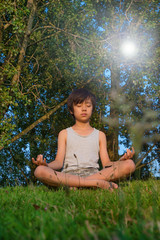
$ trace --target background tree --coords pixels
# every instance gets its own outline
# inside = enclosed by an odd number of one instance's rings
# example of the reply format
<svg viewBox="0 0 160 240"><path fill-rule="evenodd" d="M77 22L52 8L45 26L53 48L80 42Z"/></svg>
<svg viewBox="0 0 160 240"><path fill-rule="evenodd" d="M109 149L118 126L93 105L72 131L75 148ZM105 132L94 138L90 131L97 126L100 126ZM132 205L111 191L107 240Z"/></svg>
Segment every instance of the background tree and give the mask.
<svg viewBox="0 0 160 240"><path fill-rule="evenodd" d="M111 63L106 66L110 73L108 79L110 82L110 93L109 97L110 103L110 109L107 120L107 131L109 135L109 150L112 151L110 155L114 159L116 159L118 155L118 136L121 135L121 143L125 144L126 147L130 147L132 143L135 146L137 155L135 160L138 167L143 160L147 163L156 159L159 160L158 153L158 145L159 139L157 135L159 131L158 124L158 101L159 75L158 64L159 58L158 54L159 50L158 31L158 2L154 1L151 3L147 1L140 2L128 1L113 1L109 3L108 1L102 1L101 4L94 3L96 8L99 13L97 20L101 24L103 35L103 39L108 36L105 42L106 57L108 56ZM123 56L121 52L121 45L126 41L133 41L137 46L137 55L131 57L129 56ZM146 138L147 134L151 136ZM153 109L154 103L156 107ZM146 151L149 153L146 155Z"/></svg>

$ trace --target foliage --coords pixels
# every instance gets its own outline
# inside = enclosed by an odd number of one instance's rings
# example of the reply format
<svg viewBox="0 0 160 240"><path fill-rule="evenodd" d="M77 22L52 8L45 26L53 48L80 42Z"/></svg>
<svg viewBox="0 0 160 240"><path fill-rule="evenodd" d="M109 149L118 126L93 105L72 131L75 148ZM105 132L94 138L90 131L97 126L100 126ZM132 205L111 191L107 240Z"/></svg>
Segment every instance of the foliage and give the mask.
<svg viewBox="0 0 160 240"><path fill-rule="evenodd" d="M140 239L144 239L148 240L159 239L160 223L160 213L158 207L160 203L159 186L159 181L151 179L148 181L138 181L121 183L120 188L116 191L111 193L106 190L77 189L76 191L63 188L55 190L43 186L37 187L30 185L25 188L21 187L6 187L0 189L1 198L0 207L0 238L9 240L10 239L96 239Z"/></svg>

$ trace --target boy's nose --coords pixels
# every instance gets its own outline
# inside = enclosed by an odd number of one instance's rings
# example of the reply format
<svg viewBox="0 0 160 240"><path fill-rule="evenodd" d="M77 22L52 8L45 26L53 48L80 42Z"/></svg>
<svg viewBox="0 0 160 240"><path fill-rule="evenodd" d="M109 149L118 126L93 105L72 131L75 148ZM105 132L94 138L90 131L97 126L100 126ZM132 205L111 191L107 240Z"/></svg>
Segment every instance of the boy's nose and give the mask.
<svg viewBox="0 0 160 240"><path fill-rule="evenodd" d="M86 105L84 103L82 106L82 110L86 110Z"/></svg>

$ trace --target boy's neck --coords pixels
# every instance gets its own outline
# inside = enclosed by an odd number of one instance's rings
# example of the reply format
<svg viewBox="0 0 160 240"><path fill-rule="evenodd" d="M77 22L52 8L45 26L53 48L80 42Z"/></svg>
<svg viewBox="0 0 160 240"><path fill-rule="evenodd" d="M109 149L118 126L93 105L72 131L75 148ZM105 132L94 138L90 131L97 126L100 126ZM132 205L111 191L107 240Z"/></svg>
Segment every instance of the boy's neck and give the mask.
<svg viewBox="0 0 160 240"><path fill-rule="evenodd" d="M90 122L84 123L76 121L77 122L73 125L73 129L81 130L85 130L92 129L92 128L89 123Z"/></svg>
<svg viewBox="0 0 160 240"><path fill-rule="evenodd" d="M72 129L76 132L82 136L87 136L92 133L93 129L90 125L91 124L87 123L76 122L75 125L72 126Z"/></svg>

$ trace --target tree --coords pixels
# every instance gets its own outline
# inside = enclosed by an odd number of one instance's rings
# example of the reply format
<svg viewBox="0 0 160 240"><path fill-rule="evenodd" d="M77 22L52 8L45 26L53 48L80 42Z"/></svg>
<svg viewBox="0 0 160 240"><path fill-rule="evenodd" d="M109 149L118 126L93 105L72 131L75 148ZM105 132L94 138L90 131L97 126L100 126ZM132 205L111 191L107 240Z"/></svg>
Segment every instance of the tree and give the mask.
<svg viewBox="0 0 160 240"><path fill-rule="evenodd" d="M16 54L9 60L15 70L15 74L10 68L6 77L8 85L6 87L3 80L3 90L7 91L8 101L3 93L4 108L2 112L4 115L2 119L2 148L17 139L25 133L30 130L28 134L12 145L10 145L9 150L14 158L8 154L8 148L4 148L2 156L9 158L8 162L14 161L14 167L13 172L16 171L17 162L22 163L21 167L24 171L26 164L30 167L32 172L32 166L29 160L30 156L34 156L39 153L39 149L46 149L46 154L52 159L56 152L50 149L55 146L57 135L57 131L67 126L71 119L64 121L66 113L66 106L64 106L66 99L73 88L83 86L88 83L95 93L98 87L99 91L103 88L104 82L104 78L100 73L103 68L98 58L95 58L97 50L94 44L94 37L91 41L90 35L95 31L94 23L92 20L92 10L89 6L83 7L80 1L75 4L69 1L64 3L52 1L48 2L31 2L36 5L35 17L31 24L28 24L32 10L28 11L27 7L24 2L19 2L18 9L17 6L13 6L13 2L9 0L11 11L4 5L3 13L3 21L11 21L11 25L7 33L3 31L3 37L7 38L6 53L4 50L2 63L3 75L5 79L5 75L7 60L7 54L12 48L16 49ZM21 48L17 44L17 40L24 42L26 30L29 26L31 27L27 39L27 43L23 57L23 61L19 61L19 56L21 56ZM16 19L17 28L13 31L12 19ZM20 20L18 17L25 9L28 17L22 14ZM12 82L17 77L18 81L13 88ZM61 109L53 114L58 108L61 105ZM7 163L5 171L9 167L9 163ZM88 45L93 45L91 50ZM59 121L63 118L63 124ZM53 115L48 119L51 112ZM40 123L46 119L44 124ZM100 93L99 96L104 96ZM17 134L21 131L20 135ZM79 24L83 21L83 24ZM25 131L21 130L28 129Z"/></svg>
<svg viewBox="0 0 160 240"><path fill-rule="evenodd" d="M105 51L104 57L108 56L110 60L106 67L111 71L110 77L108 77L110 82L110 112L106 121L108 125L107 130L111 136L116 136L109 138L109 143L110 149L116 149L113 159L117 158L118 147L117 140L119 135L124 139L120 140L128 147L132 144L135 146L137 155L135 160L137 167L147 157L147 164L154 159L158 159L157 151L155 145L158 145L159 138L157 136L159 131L158 126L158 84L159 78L158 67L159 57L158 59L159 43L157 36L158 28L158 2L156 1L149 2L149 1L138 2L130 1L114 1L110 2L106 1L99 1L98 3L94 2L97 13L97 20L102 28ZM137 56L133 58L127 58L123 57L120 51L120 47L124 40L130 40L135 41L139 50ZM146 155L146 151L150 152L151 149L153 157ZM128 140L129 136L132 141Z"/></svg>

